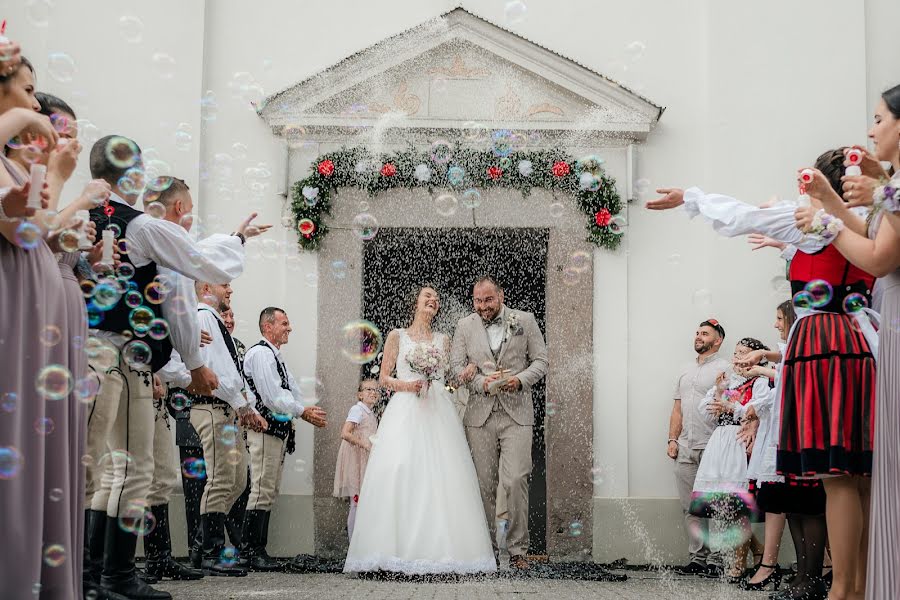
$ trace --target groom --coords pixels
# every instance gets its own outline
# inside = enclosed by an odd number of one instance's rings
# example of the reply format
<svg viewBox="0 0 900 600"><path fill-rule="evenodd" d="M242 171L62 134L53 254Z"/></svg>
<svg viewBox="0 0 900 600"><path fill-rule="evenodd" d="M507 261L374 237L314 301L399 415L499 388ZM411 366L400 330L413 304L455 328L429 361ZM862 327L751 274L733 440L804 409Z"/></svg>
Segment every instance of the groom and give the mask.
<svg viewBox="0 0 900 600"><path fill-rule="evenodd" d="M451 351L451 364L453 372L460 381L469 385L470 394L463 422L475 466L495 556L499 556L496 540L496 497L499 478L507 499L509 518L507 538L511 568L521 570L529 569L525 556L529 546L528 517L528 487L532 466L532 432L534 420L531 387L545 376L548 365L545 342L533 314L505 307L503 289L489 276L477 279L473 288L474 313L458 321Z"/></svg>

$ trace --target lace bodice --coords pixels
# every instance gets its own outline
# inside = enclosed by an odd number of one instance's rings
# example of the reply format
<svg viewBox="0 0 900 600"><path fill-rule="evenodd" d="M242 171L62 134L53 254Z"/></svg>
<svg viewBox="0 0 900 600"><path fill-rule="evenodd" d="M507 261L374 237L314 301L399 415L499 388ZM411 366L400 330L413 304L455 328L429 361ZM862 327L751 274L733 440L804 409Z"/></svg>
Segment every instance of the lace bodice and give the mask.
<svg viewBox="0 0 900 600"><path fill-rule="evenodd" d="M415 380L424 379L425 377L417 372L413 371L406 359L408 353L420 343L428 344L436 346L443 354L445 351L445 336L441 333L434 332L430 342L418 342L413 340L407 333L405 329L400 329L400 341L396 368L398 379L405 380ZM443 381L443 376L439 381ZM446 357L448 361L450 357Z"/></svg>

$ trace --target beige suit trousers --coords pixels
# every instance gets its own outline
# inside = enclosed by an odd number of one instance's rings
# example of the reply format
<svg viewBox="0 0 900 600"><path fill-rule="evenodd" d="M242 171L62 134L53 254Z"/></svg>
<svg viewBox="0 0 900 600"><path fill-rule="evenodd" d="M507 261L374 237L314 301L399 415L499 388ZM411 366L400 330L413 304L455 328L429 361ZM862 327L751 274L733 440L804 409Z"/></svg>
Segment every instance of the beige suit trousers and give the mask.
<svg viewBox="0 0 900 600"><path fill-rule="evenodd" d="M286 447L286 442L275 436L259 432L247 431L247 437L250 460L250 483L251 489L247 505L247 510L271 511L280 490Z"/></svg>
<svg viewBox="0 0 900 600"><path fill-rule="evenodd" d="M711 556L711 552L705 541L708 537L709 521L689 513L695 479L704 450L688 450L679 446L679 452L675 464L675 477L679 495L679 499L683 510L686 531L689 539L689 549L690 561L701 564L714 563L718 564L719 559L716 555Z"/></svg>
<svg viewBox="0 0 900 600"><path fill-rule="evenodd" d="M216 404L194 404L190 411L190 420L200 438L203 449L206 469L206 482L200 503L200 514L217 513L228 513L246 486L247 454L236 413L233 409ZM233 429L226 430L226 425L237 428L238 436Z"/></svg>
<svg viewBox="0 0 900 600"><path fill-rule="evenodd" d="M496 541L496 499L498 483L505 493L509 523L507 546L511 556L527 554L529 543L528 523L529 501L529 481L532 468L532 426L518 424L496 403L484 425L480 427L466 426L466 434L477 474L486 517L494 550L498 552Z"/></svg>
<svg viewBox="0 0 900 600"><path fill-rule="evenodd" d="M175 444L171 428L171 423L164 398L155 401L156 411L153 442L154 464L153 478L147 500L149 506L157 506L169 503L172 493L178 484L179 466L174 452Z"/></svg>

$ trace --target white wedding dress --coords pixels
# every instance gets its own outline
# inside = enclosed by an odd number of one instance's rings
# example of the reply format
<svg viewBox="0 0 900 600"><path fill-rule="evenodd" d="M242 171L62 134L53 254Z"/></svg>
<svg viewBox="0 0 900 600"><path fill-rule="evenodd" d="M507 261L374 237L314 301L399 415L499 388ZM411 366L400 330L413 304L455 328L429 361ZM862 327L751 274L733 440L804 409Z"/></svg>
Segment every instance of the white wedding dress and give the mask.
<svg viewBox="0 0 900 600"><path fill-rule="evenodd" d="M427 574L493 572L496 566L476 474L462 426L451 398L442 379L431 382L423 396L408 392L394 392L383 416L372 448L360 493L354 531L344 568L344 572L388 571L416 575ZM417 344L401 329L396 375L402 380L424 379L409 367L405 356ZM435 333L431 342L443 350L444 335Z"/></svg>

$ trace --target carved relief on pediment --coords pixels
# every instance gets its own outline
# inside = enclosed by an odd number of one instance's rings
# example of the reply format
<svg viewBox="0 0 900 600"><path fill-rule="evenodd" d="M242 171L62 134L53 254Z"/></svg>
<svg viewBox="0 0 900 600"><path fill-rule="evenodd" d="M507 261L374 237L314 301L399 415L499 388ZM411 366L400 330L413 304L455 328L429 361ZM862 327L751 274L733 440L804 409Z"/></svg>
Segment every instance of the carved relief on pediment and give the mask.
<svg viewBox="0 0 900 600"><path fill-rule="evenodd" d="M438 66L430 68L426 73L433 76L435 75L448 78L482 79L491 76L491 71L487 69L467 66L464 59L459 53L453 56L453 62L449 67L443 66Z"/></svg>

